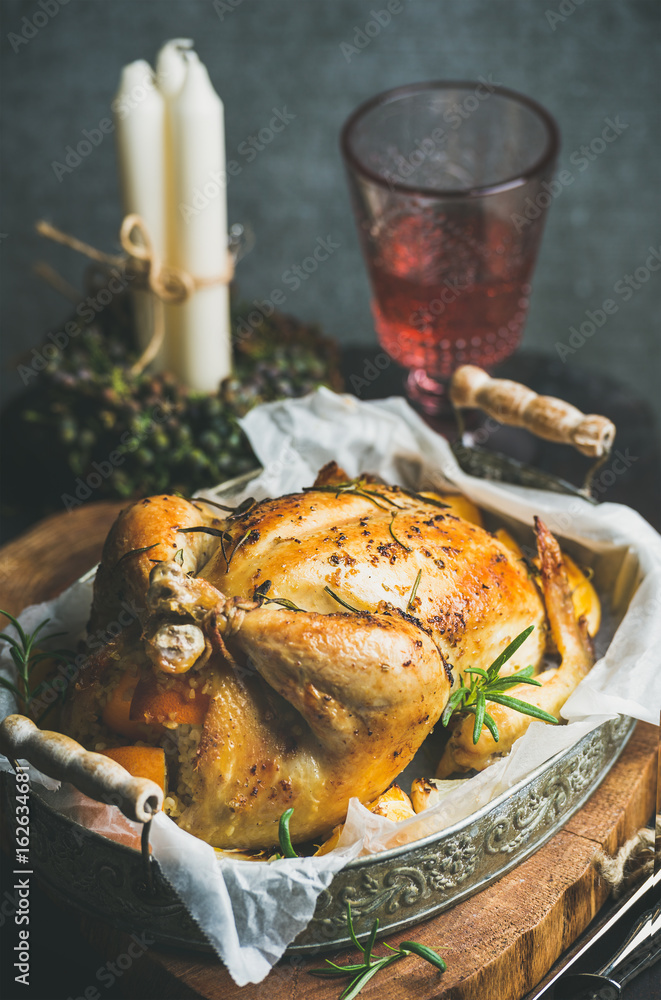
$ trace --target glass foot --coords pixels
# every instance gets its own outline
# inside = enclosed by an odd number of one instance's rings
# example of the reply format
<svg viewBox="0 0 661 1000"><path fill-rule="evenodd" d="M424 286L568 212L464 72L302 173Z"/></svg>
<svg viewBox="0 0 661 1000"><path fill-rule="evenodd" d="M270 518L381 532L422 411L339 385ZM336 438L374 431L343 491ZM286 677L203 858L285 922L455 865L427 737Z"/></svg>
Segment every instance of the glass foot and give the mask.
<svg viewBox="0 0 661 1000"><path fill-rule="evenodd" d="M406 393L413 406L427 415L433 417L447 417L453 413L448 391L449 381L440 381L431 377L422 369L418 368L410 371L406 381Z"/></svg>

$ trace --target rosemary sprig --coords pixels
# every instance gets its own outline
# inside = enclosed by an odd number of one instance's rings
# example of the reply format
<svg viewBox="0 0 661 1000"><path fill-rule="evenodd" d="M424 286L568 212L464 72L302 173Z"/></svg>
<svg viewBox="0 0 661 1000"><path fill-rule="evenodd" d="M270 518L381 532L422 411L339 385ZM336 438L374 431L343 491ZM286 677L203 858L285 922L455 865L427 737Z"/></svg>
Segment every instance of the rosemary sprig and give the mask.
<svg viewBox="0 0 661 1000"><path fill-rule="evenodd" d="M461 686L452 694L441 717L441 724L446 727L454 713L469 713L474 714L473 744L477 744L483 727L488 728L495 742L500 741L497 725L494 719L486 710L486 701L498 703L521 713L551 724L557 724L555 717L534 705L504 694L507 689L523 683L541 687L542 683L532 677L533 667L529 666L519 672L502 677L498 676L500 669L529 636L534 628L532 624L517 636L501 653L486 671L479 668L467 668L466 673L472 675L466 684L464 677L460 675Z"/></svg>
<svg viewBox="0 0 661 1000"><path fill-rule="evenodd" d="M179 528L177 529L178 533L205 533L222 538L225 533L224 529L221 529L209 526L190 526L192 527Z"/></svg>
<svg viewBox="0 0 661 1000"><path fill-rule="evenodd" d="M247 530L243 535L233 547L231 554L230 552L229 560L226 559L228 569L236 553L239 549L247 540L251 534L251 530ZM231 535L230 538L231 541Z"/></svg>
<svg viewBox="0 0 661 1000"><path fill-rule="evenodd" d="M237 519L242 517L256 506L257 502L254 497L248 497L241 502L233 511L229 518L230 520Z"/></svg>
<svg viewBox="0 0 661 1000"><path fill-rule="evenodd" d="M399 539L395 534L393 527L394 521L397 515L397 511L393 511L389 527L389 532L394 541L402 547L405 551L410 552L412 549Z"/></svg>
<svg viewBox="0 0 661 1000"><path fill-rule="evenodd" d="M289 827L290 822L294 809L289 807L281 816L279 823L279 841L281 852L281 856L287 858L295 858L299 857L292 844Z"/></svg>
<svg viewBox="0 0 661 1000"><path fill-rule="evenodd" d="M4 615L14 627L19 637L18 641L5 633L0 633L0 638L9 644L9 651L15 666L21 690L8 680L0 675L0 685L13 693L18 700L23 702L27 713L31 704L41 693L46 686L46 682L42 681L33 688L31 684L31 675L36 665L44 660L52 659L70 663L73 654L69 650L34 651L34 647L39 635L49 622L50 618L43 620L31 634L27 634L17 619L8 612L0 610L0 614ZM35 720L39 725L56 702L52 702ZM61 632L39 637L41 642L48 641L65 634Z"/></svg>
<svg viewBox="0 0 661 1000"><path fill-rule="evenodd" d="M333 493L338 497L345 494L356 495L368 500L380 509L385 510L388 508L384 504L401 509L397 504L384 494L373 490L368 489L368 484L362 479L356 479L342 483L331 485L325 485L308 487L304 488L304 492L322 492Z"/></svg>
<svg viewBox="0 0 661 1000"><path fill-rule="evenodd" d="M351 981L341 994L339 1000L352 1000L375 975L395 962L412 955L422 958L441 972L445 971L447 966L442 957L434 950L418 942L404 940L396 949L384 942L385 947L394 954L381 957L373 957L373 949L379 926L379 919L375 919L368 939L364 947L358 942L353 925L350 902L347 902L347 924L352 943L363 953L363 962L341 966L328 959L325 960L327 966L309 970L311 974L322 977L339 977L352 976Z"/></svg>
<svg viewBox="0 0 661 1000"><path fill-rule="evenodd" d="M294 612L303 612L304 610L294 604L294 602L286 598L268 597L267 593L271 586L271 581L266 579L262 584L255 588L253 595L253 600L258 601L261 606L266 603L274 603Z"/></svg>
<svg viewBox="0 0 661 1000"><path fill-rule="evenodd" d="M157 547L159 543L153 543L153 544L139 548L131 550L123 554L119 559L116 564L115 569L126 559L130 556L143 553L149 551L155 547Z"/></svg>
<svg viewBox="0 0 661 1000"><path fill-rule="evenodd" d="M360 610L352 606L345 601L330 589L332 588L325 586L324 591L330 595L336 602L344 607L348 610L355 613L359 614L363 613Z"/></svg>
<svg viewBox="0 0 661 1000"><path fill-rule="evenodd" d="M414 610L414 602L421 579L422 574L422 570L420 569L416 577L409 599L407 603L407 611Z"/></svg>
<svg viewBox="0 0 661 1000"><path fill-rule="evenodd" d="M449 509L451 505L436 499L424 496L421 494L403 487L400 487L401 492L412 498L417 500L423 504L430 505L442 509Z"/></svg>
<svg viewBox="0 0 661 1000"><path fill-rule="evenodd" d="M227 520L235 519L242 516L256 504L256 500L251 497L247 498L236 507L231 507L209 499L201 497L194 498L184 497L183 494L178 493L176 494L194 505L201 503L208 505L229 513L230 517Z"/></svg>
<svg viewBox="0 0 661 1000"><path fill-rule="evenodd" d="M291 600L284 598L270 598L263 595L260 595L262 603L274 603L288 610L296 612L303 612L304 610L294 604Z"/></svg>

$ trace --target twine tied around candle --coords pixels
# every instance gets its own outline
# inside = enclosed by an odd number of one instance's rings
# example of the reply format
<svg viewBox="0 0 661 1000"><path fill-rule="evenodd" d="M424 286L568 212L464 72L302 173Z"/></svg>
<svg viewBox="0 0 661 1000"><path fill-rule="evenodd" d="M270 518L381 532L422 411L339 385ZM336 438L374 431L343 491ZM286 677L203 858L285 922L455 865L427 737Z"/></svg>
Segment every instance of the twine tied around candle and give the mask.
<svg viewBox="0 0 661 1000"><path fill-rule="evenodd" d="M140 374L156 356L162 345L165 331L164 305L180 304L186 301L198 290L220 284L230 284L234 275L234 255L228 250L225 271L221 274L206 278L192 275L183 269L164 264L155 251L147 225L140 215L133 213L124 217L120 229L120 242L125 254L119 255L107 254L61 230L44 220L36 222L36 229L42 236L69 247L99 263L120 269L137 282L134 287L149 291L154 295L153 326L151 336L146 348L130 370L132 374Z"/></svg>

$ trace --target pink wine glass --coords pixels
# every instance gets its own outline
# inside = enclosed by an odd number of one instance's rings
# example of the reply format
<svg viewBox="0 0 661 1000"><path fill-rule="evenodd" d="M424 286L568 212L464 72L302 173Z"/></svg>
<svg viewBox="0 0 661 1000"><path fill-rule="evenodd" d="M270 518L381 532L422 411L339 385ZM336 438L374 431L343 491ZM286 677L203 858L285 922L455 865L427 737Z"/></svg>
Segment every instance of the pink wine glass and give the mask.
<svg viewBox="0 0 661 1000"><path fill-rule="evenodd" d="M342 128L341 143L357 226L371 284L373 317L379 342L393 359L409 370L407 392L412 401L428 414L442 414L448 407L446 383L458 365L470 362L489 369L509 356L519 344L527 314L532 273L540 243L546 212L560 184L552 179L559 146L559 130L550 114L529 98L483 80L479 82L428 82L397 88L374 97L356 109Z"/></svg>

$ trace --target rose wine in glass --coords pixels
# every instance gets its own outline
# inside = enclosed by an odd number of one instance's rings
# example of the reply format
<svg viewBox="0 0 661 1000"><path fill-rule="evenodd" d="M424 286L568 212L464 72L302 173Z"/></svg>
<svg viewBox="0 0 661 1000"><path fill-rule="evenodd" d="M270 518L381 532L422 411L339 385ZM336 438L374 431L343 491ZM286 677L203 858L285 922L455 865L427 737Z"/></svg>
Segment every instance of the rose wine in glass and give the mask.
<svg viewBox="0 0 661 1000"><path fill-rule="evenodd" d="M520 342L527 313L531 277L542 232L545 210L552 199L550 182L558 148L557 128L548 113L529 99L486 83L430 83L395 89L377 97L358 108L343 127L342 146L358 229L372 289L372 308L378 341L393 359L409 370L407 390L412 402L429 414L442 414L447 406L446 384L458 364L473 363L489 369L509 356Z"/></svg>

